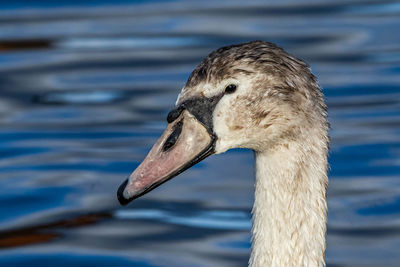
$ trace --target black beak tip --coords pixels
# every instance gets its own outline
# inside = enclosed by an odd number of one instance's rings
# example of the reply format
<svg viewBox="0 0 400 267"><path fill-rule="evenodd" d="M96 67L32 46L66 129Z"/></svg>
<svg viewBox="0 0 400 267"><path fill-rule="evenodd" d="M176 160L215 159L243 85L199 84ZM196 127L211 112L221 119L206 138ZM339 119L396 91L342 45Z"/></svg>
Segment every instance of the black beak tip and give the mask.
<svg viewBox="0 0 400 267"><path fill-rule="evenodd" d="M118 200L120 204L124 206L128 204L132 199L126 199L123 194L124 191L128 183L128 179L126 179L119 187L117 193Z"/></svg>

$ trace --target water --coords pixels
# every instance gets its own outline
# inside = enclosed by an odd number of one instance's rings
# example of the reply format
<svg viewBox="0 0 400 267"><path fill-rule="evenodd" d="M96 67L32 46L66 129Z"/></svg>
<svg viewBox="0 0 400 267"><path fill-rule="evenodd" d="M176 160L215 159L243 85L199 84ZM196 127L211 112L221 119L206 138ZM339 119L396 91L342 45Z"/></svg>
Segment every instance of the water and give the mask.
<svg viewBox="0 0 400 267"><path fill-rule="evenodd" d="M253 198L253 156L250 151L236 150L209 158L127 207L121 208L116 199L116 188L138 164L166 125L166 115L194 66L212 50L224 45L258 39L273 41L309 63L324 89L329 107L332 141L330 160L329 217L326 255L328 266L399 266L400 260L400 69L400 1L278 1L269 3L233 1L218 3L211 1L103 1L8 1L0 5L0 265L87 266L245 266L249 257L250 237L250 214Z"/></svg>

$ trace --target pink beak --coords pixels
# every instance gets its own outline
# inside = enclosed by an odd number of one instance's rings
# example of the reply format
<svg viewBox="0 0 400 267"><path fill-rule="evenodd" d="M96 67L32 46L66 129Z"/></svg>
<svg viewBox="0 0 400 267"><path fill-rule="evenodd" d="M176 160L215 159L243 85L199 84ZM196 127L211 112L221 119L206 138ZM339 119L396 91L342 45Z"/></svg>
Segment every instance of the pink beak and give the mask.
<svg viewBox="0 0 400 267"><path fill-rule="evenodd" d="M187 110L183 110L179 117L169 124L164 132L154 145L144 160L122 185L118 188L118 198L121 204L125 205L134 199L143 195L197 163L213 153L215 138L213 134L209 133L204 125L200 122Z"/></svg>

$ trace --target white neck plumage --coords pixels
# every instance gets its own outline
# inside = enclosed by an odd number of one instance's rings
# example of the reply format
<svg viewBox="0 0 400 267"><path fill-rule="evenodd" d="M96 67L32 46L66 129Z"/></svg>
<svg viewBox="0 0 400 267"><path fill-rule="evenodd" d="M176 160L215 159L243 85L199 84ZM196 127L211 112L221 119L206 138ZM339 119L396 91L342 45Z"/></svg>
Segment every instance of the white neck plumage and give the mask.
<svg viewBox="0 0 400 267"><path fill-rule="evenodd" d="M253 209L252 250L249 263L251 267L271 266L275 267L292 266L300 267L305 266L325 266L324 254L326 245L325 244L326 223L327 217L326 212L327 162L327 144L323 144L317 141L307 140L308 145L303 142L290 142L275 148L267 152L255 152L256 165L255 203Z"/></svg>

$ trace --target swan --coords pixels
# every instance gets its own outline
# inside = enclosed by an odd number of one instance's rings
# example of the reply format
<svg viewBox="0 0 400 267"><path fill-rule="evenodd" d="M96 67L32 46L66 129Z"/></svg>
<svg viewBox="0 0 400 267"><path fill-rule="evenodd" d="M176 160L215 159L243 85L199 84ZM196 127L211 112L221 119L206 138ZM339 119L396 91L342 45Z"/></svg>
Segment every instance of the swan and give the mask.
<svg viewBox="0 0 400 267"><path fill-rule="evenodd" d="M254 151L255 159L255 197L253 209L252 244L249 265L253 267L268 266L325 266L325 243L327 212L326 197L329 141L327 113L324 97L315 77L306 63L292 56L274 44L262 41L253 41L247 43L223 47L209 54L193 71L178 97L174 108L167 116L168 126L141 164L118 189L118 198L122 206L155 188L210 155L222 153L232 148L246 148Z"/></svg>

